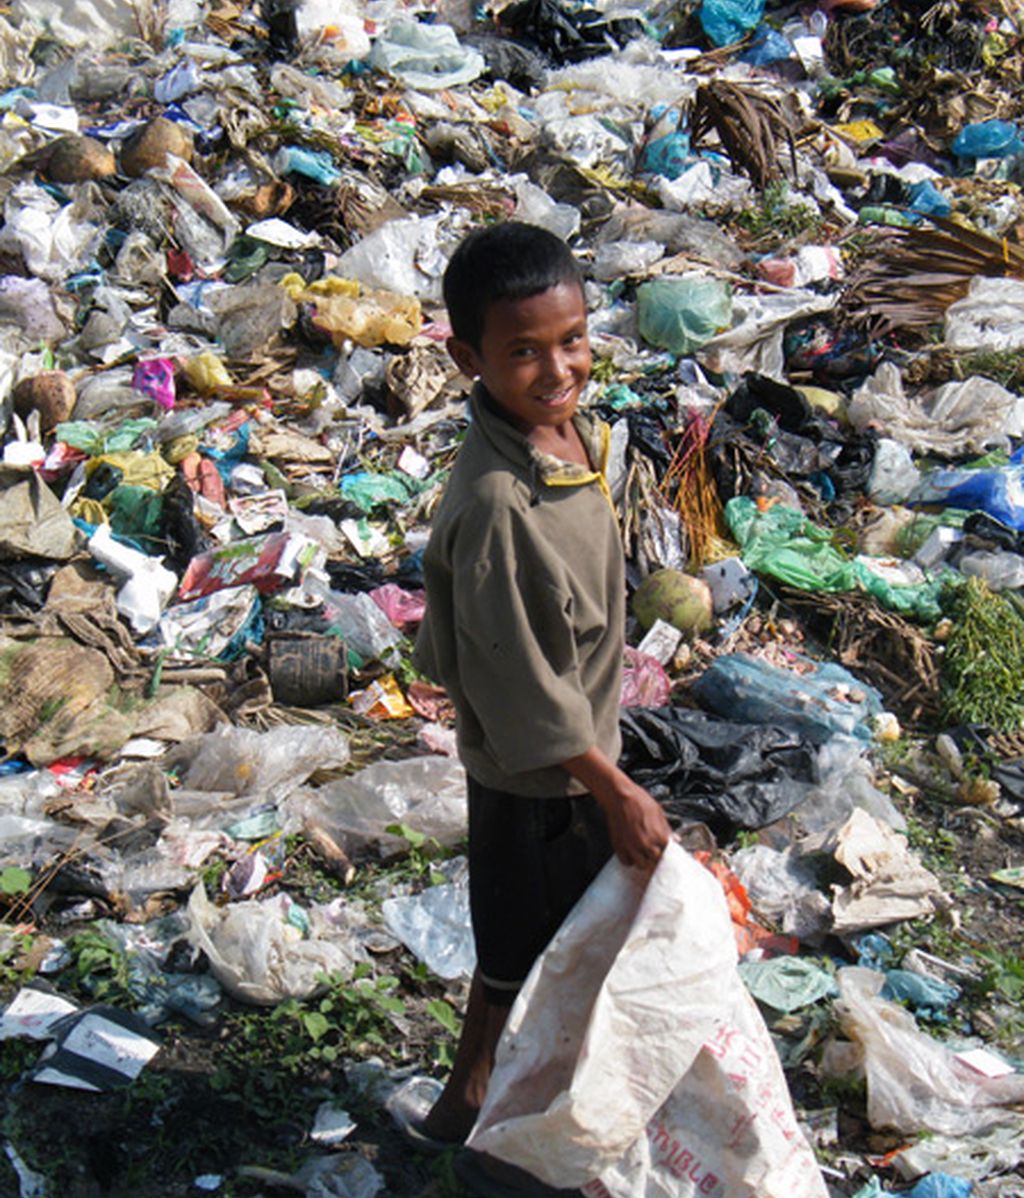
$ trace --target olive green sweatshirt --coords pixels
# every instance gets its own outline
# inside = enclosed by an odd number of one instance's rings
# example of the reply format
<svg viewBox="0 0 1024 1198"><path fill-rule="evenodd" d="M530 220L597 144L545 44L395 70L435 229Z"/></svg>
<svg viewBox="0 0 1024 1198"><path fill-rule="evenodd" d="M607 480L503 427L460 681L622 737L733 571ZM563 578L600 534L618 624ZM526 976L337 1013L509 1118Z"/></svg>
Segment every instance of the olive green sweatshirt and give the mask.
<svg viewBox="0 0 1024 1198"><path fill-rule="evenodd" d="M495 408L494 402L478 384L470 398L471 424L435 517L424 558L427 610L416 644L416 668L444 686L456 708L459 754L469 774L486 786L529 797L554 797L584 790L559 764L598 745L614 762L621 750L618 724L624 640L624 566L620 538L605 479L609 439L607 426L582 412L573 417L595 469L590 470L538 452Z"/></svg>

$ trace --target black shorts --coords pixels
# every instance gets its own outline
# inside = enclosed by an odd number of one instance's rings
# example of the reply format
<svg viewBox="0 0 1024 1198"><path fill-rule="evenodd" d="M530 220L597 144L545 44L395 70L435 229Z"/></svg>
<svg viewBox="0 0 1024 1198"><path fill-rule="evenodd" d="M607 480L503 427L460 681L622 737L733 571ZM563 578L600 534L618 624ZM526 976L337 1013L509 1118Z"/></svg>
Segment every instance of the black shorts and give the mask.
<svg viewBox="0 0 1024 1198"><path fill-rule="evenodd" d="M528 798L493 790L469 778L469 887L473 929L480 973L489 1002L510 1006L535 961L612 853L604 815L591 795L565 798Z"/></svg>

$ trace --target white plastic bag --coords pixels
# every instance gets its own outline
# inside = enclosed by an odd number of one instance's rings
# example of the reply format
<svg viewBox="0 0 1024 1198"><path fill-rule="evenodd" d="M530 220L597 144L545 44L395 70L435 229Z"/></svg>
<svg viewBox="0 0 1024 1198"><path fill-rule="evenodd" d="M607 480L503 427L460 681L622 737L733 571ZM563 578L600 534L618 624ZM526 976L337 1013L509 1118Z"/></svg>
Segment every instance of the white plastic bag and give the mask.
<svg viewBox="0 0 1024 1198"><path fill-rule="evenodd" d="M476 966L476 955L470 916L468 878L464 868L452 882L432 886L415 895L402 895L386 899L382 905L382 913L386 926L433 973L446 980L470 979Z"/></svg>
<svg viewBox="0 0 1024 1198"><path fill-rule="evenodd" d="M852 966L838 971L841 998L835 1006L844 1033L860 1046L867 1083L867 1115L875 1129L894 1129L902 1133L928 1131L951 1135L969 1135L999 1123L1014 1120L1015 1116L999 1106L1024 1103L1024 1076L1016 1074L990 1079L957 1060L953 1053L917 1027L913 1015L897 1003L878 997L886 981L884 973Z"/></svg>
<svg viewBox="0 0 1024 1198"><path fill-rule="evenodd" d="M354 942L346 944L330 939L304 939L300 929L287 921L286 896L263 902L252 900L235 903L217 909L208 899L202 882L193 891L188 904L190 942L205 953L214 977L235 999L262 1005L273 1005L289 998L307 998L323 989L322 976L329 974L349 976L360 954Z"/></svg>
<svg viewBox="0 0 1024 1198"><path fill-rule="evenodd" d="M735 942L724 897L716 880L677 845L671 844L646 888L638 875L612 860L587 892L532 971L512 1011L499 1047L493 1078L469 1146L523 1167L555 1187L580 1187L592 1198L688 1198L697 1194L728 1198L824 1198L826 1191L811 1151L796 1123L781 1067L765 1025L737 974Z"/></svg>

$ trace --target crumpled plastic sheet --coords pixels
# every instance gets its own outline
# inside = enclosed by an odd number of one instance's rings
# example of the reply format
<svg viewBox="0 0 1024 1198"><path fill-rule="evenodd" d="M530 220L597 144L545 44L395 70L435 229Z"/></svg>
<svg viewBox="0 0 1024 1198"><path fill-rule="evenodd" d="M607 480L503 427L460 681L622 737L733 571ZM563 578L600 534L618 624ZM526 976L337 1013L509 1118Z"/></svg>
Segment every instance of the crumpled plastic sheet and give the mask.
<svg viewBox="0 0 1024 1198"><path fill-rule="evenodd" d="M465 770L452 758L425 756L396 761L379 761L352 775L313 790L303 790L286 800L283 811L288 819L311 820L344 846L377 843L383 856L392 856L406 848L405 840L386 831L389 826L401 824L448 847L455 844L467 834L467 808Z"/></svg>
<svg viewBox="0 0 1024 1198"><path fill-rule="evenodd" d="M739 973L748 990L756 1000L780 1012L789 1013L811 1005L823 998L835 996L839 992L832 975L808 957L782 956L767 960L739 962Z"/></svg>
<svg viewBox="0 0 1024 1198"><path fill-rule="evenodd" d="M783 337L786 326L796 320L829 311L835 306L835 298L800 289L790 289L784 292L768 295L756 295L737 292L732 297L732 328L711 338L699 350L700 361L714 372L740 374L751 370L779 380L785 380L785 361L783 349Z"/></svg>
<svg viewBox="0 0 1024 1198"><path fill-rule="evenodd" d="M860 432L871 426L880 428L886 435L912 448L915 453L934 452L950 458L1009 444L1010 439L1024 435L1024 400L991 379L977 376L944 384L929 394L912 397L906 395L899 366L892 362L884 362L854 394L847 408L850 423Z"/></svg>
<svg viewBox="0 0 1024 1198"><path fill-rule="evenodd" d="M454 881L429 887L418 894L388 898L382 903L382 913L386 926L434 974L446 980L470 979L476 966L476 954L470 918L468 875L464 869L457 873Z"/></svg>
<svg viewBox="0 0 1024 1198"><path fill-rule="evenodd" d="M350 757L348 738L336 728L317 726L286 726L263 732L238 727L227 726L183 743L166 758L167 768L183 765L182 785L188 789L250 796L271 795L274 799L283 798L301 785L317 770L342 768Z"/></svg>
<svg viewBox="0 0 1024 1198"><path fill-rule="evenodd" d="M821 744L837 733L853 736L868 743L873 735L869 720L882 709L881 695L868 684L862 683L837 663L798 659L807 668L802 672L780 668L746 654L739 653L718 657L694 684L693 696L706 708L724 717L731 716L757 724L773 724L796 730L814 743Z"/></svg>
<svg viewBox="0 0 1024 1198"><path fill-rule="evenodd" d="M904 1134L925 1131L953 1135L976 1134L1000 1123L1020 1120L1002 1107L1024 1102L1024 1075L1015 1074L991 1080L961 1064L950 1050L917 1027L913 1015L899 1005L879 997L886 980L882 974L855 966L839 970L838 981L841 996L835 1007L843 1032L861 1047L867 1083L867 1112L870 1125L877 1130L892 1129Z"/></svg>
<svg viewBox="0 0 1024 1198"><path fill-rule="evenodd" d="M407 87L422 91L442 90L472 82L485 71L485 60L478 50L461 44L452 28L444 25L427 25L411 20L394 21L374 42L370 55L370 64L377 69L395 76Z"/></svg>
<svg viewBox="0 0 1024 1198"><path fill-rule="evenodd" d="M980 276L972 279L967 296L947 307L945 318L945 341L951 350L973 350L984 349L1001 351L1024 348L1024 320L1022 316L1024 301L1024 281L1011 278L989 278Z"/></svg>
<svg viewBox="0 0 1024 1198"><path fill-rule="evenodd" d="M777 726L741 724L684 708L670 707L625 709L619 717L623 736L623 769L673 813L708 823L713 828L759 828L777 820L799 802L818 779L814 747L798 733Z"/></svg>
<svg viewBox="0 0 1024 1198"><path fill-rule="evenodd" d="M822 891L815 870L792 849L778 850L762 843L736 851L731 858L732 868L747 892L753 907L758 916L775 924L786 934L796 936L803 944L820 944L831 927L832 920L830 903Z"/></svg>
<svg viewBox="0 0 1024 1198"><path fill-rule="evenodd" d="M194 888L188 904L189 940L206 954L212 973L226 990L236 999L261 1005L274 1005L288 998L307 998L325 989L324 975L350 976L361 954L353 938L305 939L300 928L287 919L292 902L283 894L266 901L249 900L218 908L208 900L203 882Z"/></svg>

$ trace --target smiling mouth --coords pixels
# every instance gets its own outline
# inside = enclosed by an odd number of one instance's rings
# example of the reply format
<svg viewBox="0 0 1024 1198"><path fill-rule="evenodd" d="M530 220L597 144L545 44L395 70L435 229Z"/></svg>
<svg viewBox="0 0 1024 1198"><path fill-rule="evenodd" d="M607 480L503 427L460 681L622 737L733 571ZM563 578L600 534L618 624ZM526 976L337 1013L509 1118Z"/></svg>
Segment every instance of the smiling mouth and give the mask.
<svg viewBox="0 0 1024 1198"><path fill-rule="evenodd" d="M574 390L571 385L563 390L553 395L541 396L536 397L537 401L547 407L556 408L564 405L571 400Z"/></svg>

